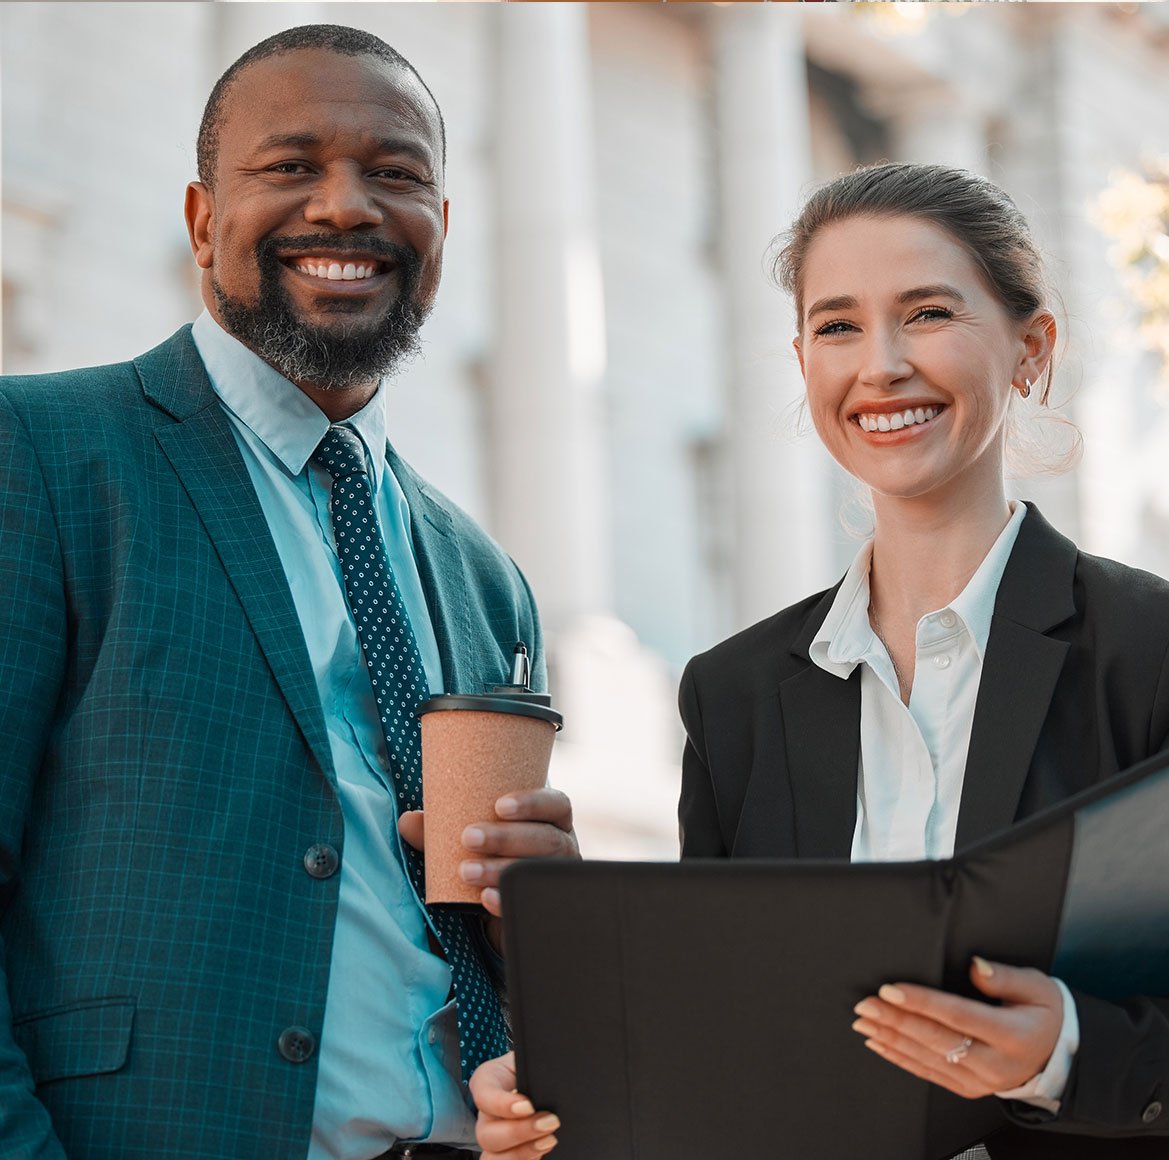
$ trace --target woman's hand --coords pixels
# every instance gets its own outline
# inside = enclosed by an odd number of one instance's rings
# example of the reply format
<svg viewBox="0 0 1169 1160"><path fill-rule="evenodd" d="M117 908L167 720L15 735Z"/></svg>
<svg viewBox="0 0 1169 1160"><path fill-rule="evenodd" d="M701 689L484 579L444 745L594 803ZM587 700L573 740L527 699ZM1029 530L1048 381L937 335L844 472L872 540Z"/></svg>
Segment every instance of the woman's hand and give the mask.
<svg viewBox="0 0 1169 1160"><path fill-rule="evenodd" d="M974 958L970 974L976 988L1002 1005L985 1003L906 983L881 986L877 996L866 997L854 1009L858 1017L852 1028L865 1037L866 1046L903 1069L966 1098L978 1098L1024 1085L1044 1070L1057 1043L1063 1020L1062 994L1055 982L1043 973Z"/></svg>
<svg viewBox="0 0 1169 1160"><path fill-rule="evenodd" d="M530 1101L515 1090L516 1080L514 1051L505 1056L485 1062L476 1069L470 1080L470 1089L479 1111L475 1137L483 1151L481 1160L533 1160L548 1153L558 1142L552 1134L561 1124L553 1114L536 1112Z"/></svg>

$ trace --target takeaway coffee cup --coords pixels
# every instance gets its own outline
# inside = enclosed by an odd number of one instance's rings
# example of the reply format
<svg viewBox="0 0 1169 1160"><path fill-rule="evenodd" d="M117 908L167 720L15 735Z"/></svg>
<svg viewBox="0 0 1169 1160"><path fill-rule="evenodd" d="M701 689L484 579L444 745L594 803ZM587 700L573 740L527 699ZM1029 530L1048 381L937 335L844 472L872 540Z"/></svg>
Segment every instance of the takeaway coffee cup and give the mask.
<svg viewBox="0 0 1169 1160"><path fill-rule="evenodd" d="M510 792L545 786L554 736L562 724L562 716L550 707L550 697L507 686L502 692L479 695L436 695L418 708L421 721L423 800L425 823L425 886L427 903L454 906L479 906L480 887L463 882L458 873L459 862L475 856L462 845L461 836L466 826L495 818L495 801Z"/></svg>

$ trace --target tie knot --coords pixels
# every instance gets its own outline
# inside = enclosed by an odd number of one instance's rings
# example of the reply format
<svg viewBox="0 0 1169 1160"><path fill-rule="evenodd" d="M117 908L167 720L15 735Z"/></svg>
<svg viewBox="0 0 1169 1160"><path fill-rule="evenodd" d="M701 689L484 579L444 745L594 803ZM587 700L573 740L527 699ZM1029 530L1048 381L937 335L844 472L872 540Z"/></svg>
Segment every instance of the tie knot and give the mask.
<svg viewBox="0 0 1169 1160"><path fill-rule="evenodd" d="M313 459L324 467L334 479L355 474L365 474L366 464L363 444L357 434L348 427L340 425L332 425L314 453Z"/></svg>

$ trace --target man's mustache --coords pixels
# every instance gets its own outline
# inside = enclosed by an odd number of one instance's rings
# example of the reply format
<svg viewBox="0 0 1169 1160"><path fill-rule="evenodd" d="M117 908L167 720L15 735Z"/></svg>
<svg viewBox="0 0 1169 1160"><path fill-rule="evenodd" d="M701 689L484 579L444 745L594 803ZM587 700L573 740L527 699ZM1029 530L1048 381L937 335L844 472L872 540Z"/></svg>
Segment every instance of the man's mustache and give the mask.
<svg viewBox="0 0 1169 1160"><path fill-rule="evenodd" d="M357 253L382 259L409 269L419 262L418 256L413 248L369 235L341 234L313 234L309 235L278 236L261 239L255 249L257 261L263 264L274 262L284 257L315 254L323 251L331 253Z"/></svg>

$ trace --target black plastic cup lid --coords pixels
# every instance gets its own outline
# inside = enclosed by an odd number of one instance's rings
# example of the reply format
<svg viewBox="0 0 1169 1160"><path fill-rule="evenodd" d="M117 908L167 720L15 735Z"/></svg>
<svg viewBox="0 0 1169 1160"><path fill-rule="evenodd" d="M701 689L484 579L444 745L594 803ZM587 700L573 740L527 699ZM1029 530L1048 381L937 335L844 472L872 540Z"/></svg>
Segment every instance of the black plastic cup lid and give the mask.
<svg viewBox="0 0 1169 1160"><path fill-rule="evenodd" d="M436 711L470 711L497 712L536 718L553 724L558 731L562 729L563 721L562 715L545 704L538 703L534 700L522 699L496 694L473 695L469 694L443 694L432 697L420 705L416 711L417 716Z"/></svg>

